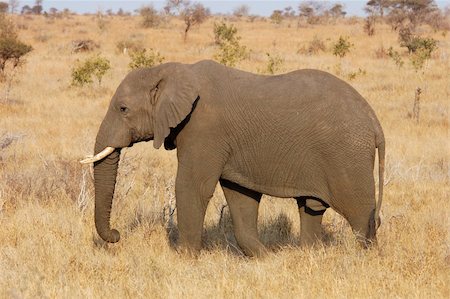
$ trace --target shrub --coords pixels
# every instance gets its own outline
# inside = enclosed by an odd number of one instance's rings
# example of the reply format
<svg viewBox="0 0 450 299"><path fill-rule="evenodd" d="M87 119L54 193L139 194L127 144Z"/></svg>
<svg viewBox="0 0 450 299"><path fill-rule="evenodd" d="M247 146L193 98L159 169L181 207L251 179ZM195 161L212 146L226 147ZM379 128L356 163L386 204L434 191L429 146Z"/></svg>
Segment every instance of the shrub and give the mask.
<svg viewBox="0 0 450 299"><path fill-rule="evenodd" d="M284 62L284 60L281 56L277 55L273 56L269 53L266 53L267 58L268 56L268 61L265 69L259 72L262 72L260 73L274 74L280 70Z"/></svg>
<svg viewBox="0 0 450 299"><path fill-rule="evenodd" d="M432 38L423 38L418 36L414 36L409 29L401 29L399 33L400 46L407 48L410 54L414 53L419 50L426 53L430 56L433 51L437 48L437 41Z"/></svg>
<svg viewBox="0 0 450 299"><path fill-rule="evenodd" d="M421 44L414 52L412 56L411 54L410 60L414 69L417 71L423 68L427 60L431 58L431 55L433 51L437 48L436 41L432 39L431 40L433 41L427 41L423 44Z"/></svg>
<svg viewBox="0 0 450 299"><path fill-rule="evenodd" d="M129 39L127 40L123 40L118 42L116 45L118 51L125 54L128 52L130 53L133 52L140 51L144 50L144 47L141 41L139 40L133 40Z"/></svg>
<svg viewBox="0 0 450 299"><path fill-rule="evenodd" d="M367 74L365 73L367 73L365 69L358 68L358 70L356 71L351 72L347 74L348 81L349 80L353 80L357 78L359 76L363 76Z"/></svg>
<svg viewBox="0 0 450 299"><path fill-rule="evenodd" d="M376 17L372 15L371 15L367 17L366 16L364 23L364 30L368 35L369 36L373 36L375 33L375 25Z"/></svg>
<svg viewBox="0 0 450 299"><path fill-rule="evenodd" d="M10 38L15 39L18 37L16 29L11 19L2 14L0 14L0 38Z"/></svg>
<svg viewBox="0 0 450 299"><path fill-rule="evenodd" d="M312 55L317 54L321 51L325 51L326 49L325 43L317 36L315 36L312 38L314 39L309 42L308 46L304 46L298 50L298 53L301 54Z"/></svg>
<svg viewBox="0 0 450 299"><path fill-rule="evenodd" d="M403 60L401 58L400 54L391 47L390 46L387 53L390 58L393 59L393 60L397 66L397 67L401 68L404 64Z"/></svg>
<svg viewBox="0 0 450 299"><path fill-rule="evenodd" d="M341 58L342 58L347 55L350 51L351 47L353 47L353 44L350 42L348 37L344 37L340 36L338 40L333 46L333 55L338 56Z"/></svg>
<svg viewBox="0 0 450 299"><path fill-rule="evenodd" d="M240 45L240 41L241 37L237 35L237 28L231 24L230 26L223 22L221 23L214 23L214 30L215 42L219 47L220 52L215 55L215 59L216 59L221 63L228 66L235 66L237 62L243 60L247 55L247 50L245 46Z"/></svg>
<svg viewBox="0 0 450 299"><path fill-rule="evenodd" d="M159 52L154 50L150 48L149 52L146 51L146 49L141 50L132 52L129 53L131 60L128 66L129 66L130 69L134 69L144 67L151 67L155 65L161 64L165 58L161 56Z"/></svg>
<svg viewBox="0 0 450 299"><path fill-rule="evenodd" d="M234 66L240 61L247 57L247 51L246 47L239 44L238 40L234 40L230 42L226 41L220 44L220 52L215 55L215 59L219 61L219 63L229 66Z"/></svg>
<svg viewBox="0 0 450 299"><path fill-rule="evenodd" d="M374 54L375 52L375 57L378 59L383 59L388 57L388 55L387 51L382 44L376 49L375 48Z"/></svg>
<svg viewBox="0 0 450 299"><path fill-rule="evenodd" d="M110 62L108 59L98 56L94 56L89 58L82 63L80 63L72 69L72 84L78 86L83 86L92 83L93 81L92 77L95 77L100 85L103 77L110 68Z"/></svg>
<svg viewBox="0 0 450 299"><path fill-rule="evenodd" d="M76 53L81 52L87 52L92 51L97 48L99 48L99 45L92 40L91 39L87 39L85 40L76 40L72 41L72 52Z"/></svg>
<svg viewBox="0 0 450 299"><path fill-rule="evenodd" d="M214 23L214 29L215 44L219 45L223 42L226 41L230 42L236 39L237 29L233 24L228 25L224 22L220 22L222 23Z"/></svg>
<svg viewBox="0 0 450 299"><path fill-rule="evenodd" d="M430 38L426 38L414 35L409 28L403 28L399 30L399 36L400 46L407 48L410 55L410 60L414 69L417 71L420 69L422 69L426 61L431 58L431 54L437 49L437 40Z"/></svg>

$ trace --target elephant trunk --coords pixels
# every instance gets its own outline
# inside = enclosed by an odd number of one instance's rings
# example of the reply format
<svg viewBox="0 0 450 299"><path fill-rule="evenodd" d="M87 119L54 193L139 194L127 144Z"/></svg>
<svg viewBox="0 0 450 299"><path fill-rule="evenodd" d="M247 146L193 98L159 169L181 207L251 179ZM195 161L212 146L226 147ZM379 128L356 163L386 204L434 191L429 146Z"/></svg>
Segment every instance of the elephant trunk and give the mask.
<svg viewBox="0 0 450 299"><path fill-rule="evenodd" d="M101 238L106 241L112 243L118 242L120 238L120 235L118 231L110 228L110 217L112 204L115 188L118 165L120 157L120 149L116 149L105 158L94 163L95 208L95 223L96 229ZM97 140L95 151L96 154L102 151L105 147Z"/></svg>

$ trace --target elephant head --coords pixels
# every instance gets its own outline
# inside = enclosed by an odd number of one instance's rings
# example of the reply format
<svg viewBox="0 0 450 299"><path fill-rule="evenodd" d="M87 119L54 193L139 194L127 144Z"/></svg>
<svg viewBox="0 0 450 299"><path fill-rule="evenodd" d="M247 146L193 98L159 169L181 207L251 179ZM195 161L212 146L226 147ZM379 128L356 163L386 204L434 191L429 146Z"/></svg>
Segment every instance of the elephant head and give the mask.
<svg viewBox="0 0 450 299"><path fill-rule="evenodd" d="M171 128L177 127L191 112L194 104L199 95L198 85L195 74L190 70L189 66L177 63L168 63L155 67L135 70L128 74L118 87L111 101L107 112L97 134L95 145L95 155L80 162L83 163L94 163L95 209L95 223L98 234L107 242L117 242L121 238L118 231L110 228L110 215L116 180L118 164L120 157L120 150L137 142L153 140L154 147L158 149L169 135Z"/></svg>

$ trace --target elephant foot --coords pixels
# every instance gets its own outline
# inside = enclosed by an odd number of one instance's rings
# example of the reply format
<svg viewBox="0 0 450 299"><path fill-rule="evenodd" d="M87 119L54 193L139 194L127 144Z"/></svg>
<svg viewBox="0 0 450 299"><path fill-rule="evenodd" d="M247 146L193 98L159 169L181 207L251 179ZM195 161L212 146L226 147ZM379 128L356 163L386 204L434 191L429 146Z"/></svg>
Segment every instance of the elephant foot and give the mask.
<svg viewBox="0 0 450 299"><path fill-rule="evenodd" d="M201 249L201 244L192 244L191 242L181 241L180 242L176 248L176 251L181 254L184 255L195 258L199 256Z"/></svg>
<svg viewBox="0 0 450 299"><path fill-rule="evenodd" d="M301 198L298 198L297 201L299 208L300 219L301 225L300 240L300 246L313 246L316 244L321 242L323 234L321 222L325 211L325 207L321 205L316 207L319 210L313 210L312 208L308 207L305 200Z"/></svg>
<svg viewBox="0 0 450 299"><path fill-rule="evenodd" d="M358 242L365 250L377 245L376 230L376 222L374 218L374 208L370 205L363 206L358 212L358 214L348 216L348 220L350 224Z"/></svg>
<svg viewBox="0 0 450 299"><path fill-rule="evenodd" d="M220 180L221 185L230 210L235 236L238 244L245 255L253 257L261 257L267 254L267 250L263 244L259 240L257 228L257 223L259 202L261 198L262 194L258 192L248 189L237 184L226 180Z"/></svg>
<svg viewBox="0 0 450 299"><path fill-rule="evenodd" d="M267 248L258 240L253 240L246 235L244 236L236 237L237 241L238 244L244 254L249 257L254 257L263 258L263 257L267 256L268 252Z"/></svg>

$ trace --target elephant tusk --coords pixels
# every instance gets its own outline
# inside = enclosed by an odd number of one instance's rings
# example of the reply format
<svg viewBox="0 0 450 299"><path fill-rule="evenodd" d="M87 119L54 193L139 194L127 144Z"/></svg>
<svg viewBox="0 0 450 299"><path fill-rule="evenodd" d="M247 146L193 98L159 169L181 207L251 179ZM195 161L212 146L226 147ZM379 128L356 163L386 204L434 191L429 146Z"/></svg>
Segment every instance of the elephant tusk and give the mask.
<svg viewBox="0 0 450 299"><path fill-rule="evenodd" d="M87 164L96 162L103 159L104 158L112 153L115 149L114 147L106 147L105 149L96 155L94 156L89 156L79 162L82 164Z"/></svg>

